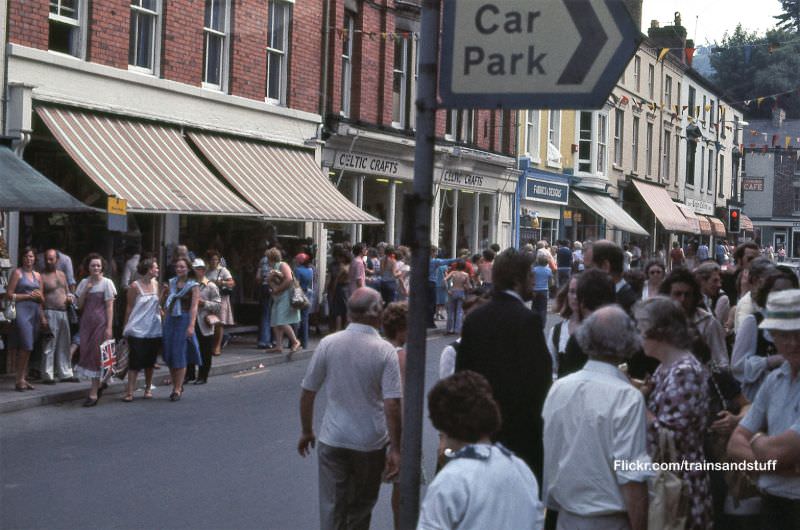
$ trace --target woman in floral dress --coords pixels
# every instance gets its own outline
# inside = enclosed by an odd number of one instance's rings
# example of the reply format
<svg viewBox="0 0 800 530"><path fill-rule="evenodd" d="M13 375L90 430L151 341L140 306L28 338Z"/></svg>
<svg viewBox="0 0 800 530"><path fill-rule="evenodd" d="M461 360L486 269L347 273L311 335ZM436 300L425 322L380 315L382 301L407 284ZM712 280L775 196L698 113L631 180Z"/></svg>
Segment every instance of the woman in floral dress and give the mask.
<svg viewBox="0 0 800 530"><path fill-rule="evenodd" d="M642 302L636 311L637 324L643 337L643 346L646 354L660 361L660 365L642 390L647 400L648 443L650 455L654 455L657 451L660 430L669 430L674 437L677 461L700 463L706 461L703 447L708 415L708 372L690 351L692 337L689 331L687 318L681 308L668 298L658 295ZM688 530L707 530L712 528L712 502L708 472L700 470L686 470L679 473L688 486L689 509L686 526Z"/></svg>

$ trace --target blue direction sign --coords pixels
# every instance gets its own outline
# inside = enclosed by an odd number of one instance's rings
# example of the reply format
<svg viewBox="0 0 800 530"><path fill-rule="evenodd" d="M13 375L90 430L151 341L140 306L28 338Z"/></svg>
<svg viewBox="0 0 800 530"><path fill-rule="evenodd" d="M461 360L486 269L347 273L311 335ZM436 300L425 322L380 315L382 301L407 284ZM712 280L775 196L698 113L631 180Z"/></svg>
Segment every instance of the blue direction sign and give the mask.
<svg viewBox="0 0 800 530"><path fill-rule="evenodd" d="M641 36L623 0L444 0L443 39L440 66L440 106L446 108L551 108L590 109L602 106L638 47Z"/></svg>

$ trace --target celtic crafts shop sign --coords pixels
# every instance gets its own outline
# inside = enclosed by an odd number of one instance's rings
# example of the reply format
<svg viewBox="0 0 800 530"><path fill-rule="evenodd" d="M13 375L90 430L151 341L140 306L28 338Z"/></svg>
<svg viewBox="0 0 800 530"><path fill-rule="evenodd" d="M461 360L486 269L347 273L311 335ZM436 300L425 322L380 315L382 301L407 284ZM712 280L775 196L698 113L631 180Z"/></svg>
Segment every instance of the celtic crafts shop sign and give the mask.
<svg viewBox="0 0 800 530"><path fill-rule="evenodd" d="M569 185L531 178L527 178L526 183L526 197L528 200L541 201L565 205L568 203Z"/></svg>

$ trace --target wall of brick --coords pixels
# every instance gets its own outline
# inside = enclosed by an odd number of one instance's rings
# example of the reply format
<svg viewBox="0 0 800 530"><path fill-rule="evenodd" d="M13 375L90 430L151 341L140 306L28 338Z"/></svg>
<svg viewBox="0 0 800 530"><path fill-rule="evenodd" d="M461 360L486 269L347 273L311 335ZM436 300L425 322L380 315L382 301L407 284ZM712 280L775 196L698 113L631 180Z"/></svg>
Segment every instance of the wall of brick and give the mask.
<svg viewBox="0 0 800 530"><path fill-rule="evenodd" d="M229 92L240 97L264 101L266 92L266 60L267 26L268 21L267 4L264 0L234 0L232 7L232 36L229 75L230 75Z"/></svg>
<svg viewBox="0 0 800 530"><path fill-rule="evenodd" d="M295 2L293 9L293 29L291 35L291 53L289 61L288 98L287 104L292 108L315 113L319 111L322 62L323 2Z"/></svg>
<svg viewBox="0 0 800 530"><path fill-rule="evenodd" d="M9 0L8 5L8 38L9 42L43 50L48 50L48 28L49 0Z"/></svg>
<svg viewBox="0 0 800 530"><path fill-rule="evenodd" d="M163 17L161 59L161 74L164 78L194 86L200 86L202 82L204 46L204 37L203 33L205 0L171 0L163 3L164 7Z"/></svg>
<svg viewBox="0 0 800 530"><path fill-rule="evenodd" d="M797 154L792 151L776 151L775 155L774 200L773 216L791 216L793 213L793 204L794 194L793 181L796 163L797 163Z"/></svg>
<svg viewBox="0 0 800 530"><path fill-rule="evenodd" d="M130 2L126 0L110 0L105 2L92 2L89 6L89 16L90 24L88 34L87 60L96 63L127 70L129 46Z"/></svg>
<svg viewBox="0 0 800 530"><path fill-rule="evenodd" d="M379 38L379 53L382 60L382 75L379 81L379 89L382 96L378 103L381 114L380 125L390 126L392 122L393 108L393 77L395 44L401 44L393 39L388 38L385 40ZM381 0L384 7L381 13L381 27L380 32L388 34L394 34L396 29L395 20L393 13L394 7L394 0ZM413 72L409 64L409 75Z"/></svg>
<svg viewBox="0 0 800 530"><path fill-rule="evenodd" d="M380 38L366 36L362 33L356 33L354 40L353 49L354 58L352 72L351 120L374 124L378 124L382 122L381 106L384 98L382 74L384 67L384 59L382 53L386 46L384 41ZM373 4L361 3L361 11L358 15L356 26L366 31L380 32L383 25L383 10Z"/></svg>

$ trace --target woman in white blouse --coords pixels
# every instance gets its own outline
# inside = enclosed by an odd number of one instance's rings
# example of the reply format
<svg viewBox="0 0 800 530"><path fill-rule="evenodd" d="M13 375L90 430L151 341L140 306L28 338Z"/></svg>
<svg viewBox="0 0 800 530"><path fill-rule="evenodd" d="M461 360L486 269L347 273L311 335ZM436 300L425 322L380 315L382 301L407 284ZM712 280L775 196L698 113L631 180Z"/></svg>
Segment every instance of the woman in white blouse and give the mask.
<svg viewBox="0 0 800 530"><path fill-rule="evenodd" d="M553 361L553 380L557 379L559 357L564 354L568 340L580 324L579 307L577 296L577 287L579 274L573 274L567 286L560 290L556 297L554 311L558 313L564 319L555 325L549 330L547 338L547 345Z"/></svg>

